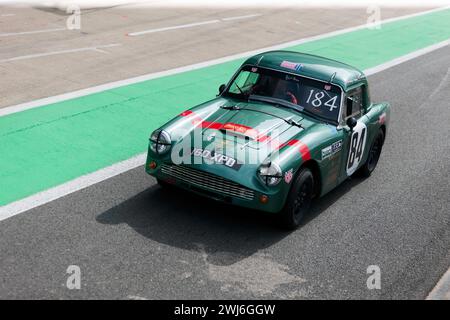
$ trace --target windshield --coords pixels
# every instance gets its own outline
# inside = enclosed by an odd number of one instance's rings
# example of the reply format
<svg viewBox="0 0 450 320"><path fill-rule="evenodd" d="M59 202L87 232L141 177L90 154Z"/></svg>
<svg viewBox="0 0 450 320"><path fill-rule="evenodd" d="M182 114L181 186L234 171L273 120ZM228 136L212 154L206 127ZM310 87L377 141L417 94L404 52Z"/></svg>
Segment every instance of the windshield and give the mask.
<svg viewBox="0 0 450 320"><path fill-rule="evenodd" d="M285 73L278 71L252 66L244 66L234 79L225 95L239 99L264 98L259 100L276 103L281 101L295 109L301 111L305 110L310 113L324 119L337 122L338 118L341 101L341 91L338 86L311 79Z"/></svg>

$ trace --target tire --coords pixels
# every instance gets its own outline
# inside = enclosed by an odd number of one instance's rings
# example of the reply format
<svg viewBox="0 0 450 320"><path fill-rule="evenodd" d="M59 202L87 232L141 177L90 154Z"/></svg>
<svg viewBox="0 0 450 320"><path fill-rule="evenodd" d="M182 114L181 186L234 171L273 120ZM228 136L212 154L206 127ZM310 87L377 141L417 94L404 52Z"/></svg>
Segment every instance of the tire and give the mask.
<svg viewBox="0 0 450 320"><path fill-rule="evenodd" d="M283 228L290 230L296 229L300 224L305 214L309 211L314 193L314 177L310 169L303 167L297 175L286 200L285 206L281 212L280 222Z"/></svg>
<svg viewBox="0 0 450 320"><path fill-rule="evenodd" d="M368 157L366 161L363 165L359 170L360 177L361 176L365 178L369 177L376 167L380 157L384 140L384 134L382 129L379 129L379 131L373 142L369 151Z"/></svg>

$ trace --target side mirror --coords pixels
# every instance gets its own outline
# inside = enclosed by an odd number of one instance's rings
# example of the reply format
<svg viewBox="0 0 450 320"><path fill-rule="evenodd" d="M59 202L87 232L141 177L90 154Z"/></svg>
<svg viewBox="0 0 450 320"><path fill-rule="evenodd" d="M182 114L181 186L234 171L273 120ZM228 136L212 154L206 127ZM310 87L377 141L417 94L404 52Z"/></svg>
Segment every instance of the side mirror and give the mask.
<svg viewBox="0 0 450 320"><path fill-rule="evenodd" d="M353 129L357 124L357 120L353 117L351 117L346 120L346 124L350 127L350 130L354 130Z"/></svg>
<svg viewBox="0 0 450 320"><path fill-rule="evenodd" d="M219 88L219 95L223 93L223 92L226 88L226 85L225 84L221 84Z"/></svg>

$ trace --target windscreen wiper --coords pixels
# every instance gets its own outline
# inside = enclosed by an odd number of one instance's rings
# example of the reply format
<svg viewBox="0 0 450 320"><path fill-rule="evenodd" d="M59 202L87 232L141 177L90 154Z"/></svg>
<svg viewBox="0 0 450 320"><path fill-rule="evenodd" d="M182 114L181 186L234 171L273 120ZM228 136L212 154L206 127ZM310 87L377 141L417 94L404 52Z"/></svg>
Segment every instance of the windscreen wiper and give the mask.
<svg viewBox="0 0 450 320"><path fill-rule="evenodd" d="M249 99L259 101L270 103L275 106L278 107L291 109L303 114L306 114L316 119L317 120L327 123L332 120L330 120L315 114L301 106L294 105L289 103L289 102L275 98L264 97L262 96L258 96L252 95L254 96L249 96Z"/></svg>
<svg viewBox="0 0 450 320"><path fill-rule="evenodd" d="M332 120L330 120L320 116L321 115L318 115L304 108L303 108L301 112L305 113L309 116L315 118L317 120L328 123L328 122Z"/></svg>
<svg viewBox="0 0 450 320"><path fill-rule="evenodd" d="M287 119L283 119L285 122L293 126L300 127L298 128L303 128L304 130L304 128L300 123L296 121L291 118Z"/></svg>
<svg viewBox="0 0 450 320"><path fill-rule="evenodd" d="M294 105L288 102L281 99L267 97L256 95L251 95L250 97L249 95L249 100L253 100L257 101L266 102L271 104L277 107L284 108L292 109L297 111L300 112L302 111L303 107Z"/></svg>
<svg viewBox="0 0 450 320"><path fill-rule="evenodd" d="M251 94L247 93L248 94L244 93L244 92L240 87L240 86L235 83L234 84L238 89L243 97L246 98L247 103L249 100L249 95Z"/></svg>

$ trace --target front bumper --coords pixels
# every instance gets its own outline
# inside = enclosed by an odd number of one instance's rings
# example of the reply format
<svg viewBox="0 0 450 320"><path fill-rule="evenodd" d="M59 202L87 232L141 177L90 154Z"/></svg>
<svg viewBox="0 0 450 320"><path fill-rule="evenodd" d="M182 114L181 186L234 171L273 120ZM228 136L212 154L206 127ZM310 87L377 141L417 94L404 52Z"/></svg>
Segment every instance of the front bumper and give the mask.
<svg viewBox="0 0 450 320"><path fill-rule="evenodd" d="M159 162L148 158L146 166L146 172L151 175L163 181L189 191L214 200L234 205L272 213L276 213L283 209L285 198L281 192L276 192L268 193L242 186L237 183L214 174L199 170L191 166L176 165L169 163ZM149 165L152 161L156 163L156 167L152 169ZM261 200L265 197L266 201Z"/></svg>

